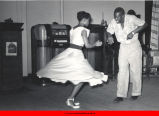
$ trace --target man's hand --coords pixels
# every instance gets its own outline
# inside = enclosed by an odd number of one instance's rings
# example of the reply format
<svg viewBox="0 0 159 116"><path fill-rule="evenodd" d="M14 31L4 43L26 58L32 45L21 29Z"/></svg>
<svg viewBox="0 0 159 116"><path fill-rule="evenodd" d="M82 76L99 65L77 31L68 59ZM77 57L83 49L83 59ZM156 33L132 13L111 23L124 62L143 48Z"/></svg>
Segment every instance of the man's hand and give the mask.
<svg viewBox="0 0 159 116"><path fill-rule="evenodd" d="M98 41L100 40L96 41L95 46L99 47L100 46L102 45L102 41Z"/></svg>
<svg viewBox="0 0 159 116"><path fill-rule="evenodd" d="M127 40L132 39L134 35L134 33L132 32L127 35Z"/></svg>
<svg viewBox="0 0 159 116"><path fill-rule="evenodd" d="M110 45L114 43L114 40L112 36L109 36L107 42L109 43L107 44L111 44Z"/></svg>

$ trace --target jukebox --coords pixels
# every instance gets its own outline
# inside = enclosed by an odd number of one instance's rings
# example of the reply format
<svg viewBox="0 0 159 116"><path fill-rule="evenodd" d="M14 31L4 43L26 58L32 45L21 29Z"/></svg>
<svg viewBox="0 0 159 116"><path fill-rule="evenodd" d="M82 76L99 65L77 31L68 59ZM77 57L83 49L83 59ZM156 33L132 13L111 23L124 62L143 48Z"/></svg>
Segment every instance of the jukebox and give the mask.
<svg viewBox="0 0 159 116"><path fill-rule="evenodd" d="M35 76L36 76L36 72L43 67L55 56L61 52L69 46L69 32L71 28L69 25L50 24L49 24L40 24L33 26L31 29L31 40L32 58L32 75Z"/></svg>
<svg viewBox="0 0 159 116"><path fill-rule="evenodd" d="M53 57L60 53L68 47L69 47L70 43L70 33L69 33L71 28L72 27L68 25L64 25L54 24L56 25L51 25L51 34L52 40L51 38L52 42L51 40L51 46L53 49Z"/></svg>

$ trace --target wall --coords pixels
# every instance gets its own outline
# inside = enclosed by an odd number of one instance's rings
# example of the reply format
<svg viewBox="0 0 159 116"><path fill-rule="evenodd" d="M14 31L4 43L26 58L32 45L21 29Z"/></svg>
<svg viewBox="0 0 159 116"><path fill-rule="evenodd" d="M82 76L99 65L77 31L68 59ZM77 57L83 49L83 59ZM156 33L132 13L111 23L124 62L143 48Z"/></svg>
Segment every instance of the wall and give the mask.
<svg viewBox="0 0 159 116"><path fill-rule="evenodd" d="M26 43L27 43L26 25L26 2L24 1L16 1L18 2L12 1L0 1L0 22L3 22L5 19L10 18L15 22L22 22L24 23L23 28L24 30L22 32L22 46L23 62L22 60L23 64L23 76L26 76L28 73L27 58L28 57L27 52L27 48L28 48Z"/></svg>
<svg viewBox="0 0 159 116"><path fill-rule="evenodd" d="M73 26L77 24L76 15L78 11L83 10L87 11L92 15L94 24L99 24L101 23L102 15L102 11L104 15L104 20L105 18L109 24L110 21L113 17L113 12L116 6L121 6L125 9L126 13L129 9L133 9L135 10L137 14L141 14L141 18L144 19L145 15L145 2L143 1L105 1L89 0L85 0L81 1L81 0L76 1L66 0L43 1L42 0L40 1L4 1L6 2L0 1L0 21L2 21L7 18L11 18L16 22L23 22L24 24L23 29L24 27L23 36L23 43L22 41L23 47L23 75L25 76L31 73L31 32L30 34L32 25L41 24L51 24L53 21L62 22L69 25Z"/></svg>
<svg viewBox="0 0 159 116"><path fill-rule="evenodd" d="M144 8L145 2L143 1L74 1L64 0L64 23L72 25L72 26L77 24L76 16L77 12L82 10L86 11L90 13L93 19L93 23L98 24L100 24L102 19L102 11L104 15L104 19L109 23L110 21L113 17L113 13L115 8L119 6L123 7L124 8L126 12L130 9L134 9L135 10L137 14L141 14L141 18L144 19L145 11L144 13L145 8L145 6Z"/></svg>

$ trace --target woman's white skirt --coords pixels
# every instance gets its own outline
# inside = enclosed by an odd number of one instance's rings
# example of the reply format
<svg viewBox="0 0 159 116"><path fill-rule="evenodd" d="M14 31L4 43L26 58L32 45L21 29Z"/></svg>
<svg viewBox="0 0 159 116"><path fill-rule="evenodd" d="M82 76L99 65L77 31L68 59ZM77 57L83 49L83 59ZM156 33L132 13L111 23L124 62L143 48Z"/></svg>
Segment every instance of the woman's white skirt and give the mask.
<svg viewBox="0 0 159 116"><path fill-rule="evenodd" d="M79 49L67 48L66 50L59 54L50 61L45 67L41 69L37 72L37 76L41 78L42 77L48 78L53 81L56 82L66 83L68 81L74 84L75 85L79 84L81 82L85 82L89 83L90 86L94 86L100 84L107 81L108 77L108 76L101 72L95 71L84 57L83 52L80 50Z"/></svg>

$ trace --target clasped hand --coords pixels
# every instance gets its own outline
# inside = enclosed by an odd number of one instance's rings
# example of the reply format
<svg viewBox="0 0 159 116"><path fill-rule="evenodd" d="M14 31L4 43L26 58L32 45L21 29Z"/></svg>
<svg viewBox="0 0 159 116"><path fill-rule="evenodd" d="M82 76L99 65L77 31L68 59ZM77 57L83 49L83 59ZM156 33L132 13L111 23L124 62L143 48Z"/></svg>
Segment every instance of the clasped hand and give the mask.
<svg viewBox="0 0 159 116"><path fill-rule="evenodd" d="M102 45L102 41L97 40L95 44L96 47L97 45L97 47Z"/></svg>

